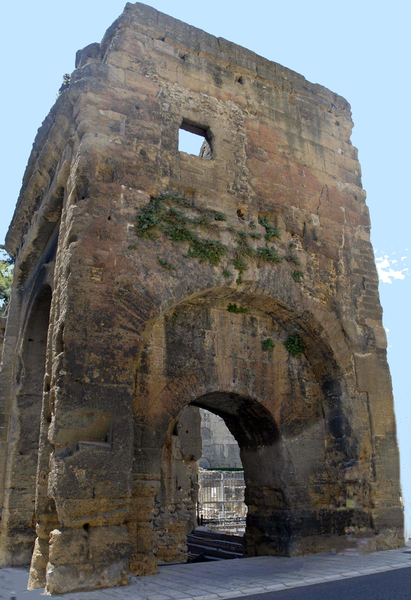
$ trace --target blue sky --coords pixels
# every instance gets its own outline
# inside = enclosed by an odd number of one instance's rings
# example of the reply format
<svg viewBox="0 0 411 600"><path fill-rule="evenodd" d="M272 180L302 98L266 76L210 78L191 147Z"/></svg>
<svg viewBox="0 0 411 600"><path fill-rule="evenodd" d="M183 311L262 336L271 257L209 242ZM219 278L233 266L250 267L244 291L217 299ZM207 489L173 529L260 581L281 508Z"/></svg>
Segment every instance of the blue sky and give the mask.
<svg viewBox="0 0 411 600"><path fill-rule="evenodd" d="M380 279L380 292L389 344L388 354L393 382L401 454L403 489L406 500L408 532L411 532L411 451L410 356L411 324L409 314L411 283L411 241L409 231L411 219L411 202L408 177L411 161L409 141L411 137L409 111L410 3L394 0L389 3L369 0L346 0L342 2L295 0L289 3L284 2L212 0L206 2L151 0L151 6L208 32L235 42L300 73L313 83L319 83L345 97L351 104L355 126L351 140L358 148L372 224L372 237ZM0 98L2 121L1 153L0 240L2 244L17 199L22 178L36 132L54 102L64 74L73 71L76 51L92 42L100 41L105 31L123 10L125 0L110 0L109 4L94 0L71 0L68 4L47 0L22 1L2 7L2 34L0 42L2 61L2 91Z"/></svg>

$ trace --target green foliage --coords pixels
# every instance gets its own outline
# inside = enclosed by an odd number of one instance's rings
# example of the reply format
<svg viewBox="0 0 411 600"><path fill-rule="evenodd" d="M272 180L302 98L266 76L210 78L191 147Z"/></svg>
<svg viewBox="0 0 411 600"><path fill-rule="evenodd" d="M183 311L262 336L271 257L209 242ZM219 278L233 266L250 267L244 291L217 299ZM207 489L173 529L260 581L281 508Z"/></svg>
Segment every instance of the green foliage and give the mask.
<svg viewBox="0 0 411 600"><path fill-rule="evenodd" d="M236 232L238 237L237 240L238 245L247 244L247 235L245 232L241 231L238 231Z"/></svg>
<svg viewBox="0 0 411 600"><path fill-rule="evenodd" d="M139 210L136 220L136 234L142 238L157 238L157 230L161 230L168 238L175 242L188 242L190 246L186 256L199 258L201 263L207 261L216 266L228 250L221 242L202 239L193 229L199 226L209 227L211 219L217 221L225 221L226 217L223 213L210 209L196 209L189 200L184 197L176 195L170 193L152 197L148 203ZM173 206L173 203L188 208L193 208L202 214L192 219ZM131 245L128 249L134 249Z"/></svg>
<svg viewBox="0 0 411 600"><path fill-rule="evenodd" d="M162 221L161 214L164 210L164 205L157 199L150 199L149 203L142 207L137 215L136 224L136 233L139 237L146 238L156 238L155 228L159 226Z"/></svg>
<svg viewBox="0 0 411 600"><path fill-rule="evenodd" d="M277 252L274 248L270 247L265 247L261 248L258 248L256 253L258 258L264 261L272 264L281 262L281 258L279 257Z"/></svg>
<svg viewBox="0 0 411 600"><path fill-rule="evenodd" d="M196 236L191 239L191 244L187 256L192 257L199 258L201 263L207 261L214 266L218 265L221 260L228 250L220 241L202 240Z"/></svg>
<svg viewBox="0 0 411 600"><path fill-rule="evenodd" d="M195 233L190 230L187 226L180 224L175 224L163 230L169 236L172 241L178 242L182 242L187 241L191 242L197 237Z"/></svg>
<svg viewBox="0 0 411 600"><path fill-rule="evenodd" d="M11 291L11 287L13 275L13 267L11 263L11 259L6 259L4 260L0 260L0 316L4 313L9 302Z"/></svg>
<svg viewBox="0 0 411 600"><path fill-rule="evenodd" d="M303 277L303 273L301 271L295 270L292 275L293 278L296 283L297 281L297 283L301 281Z"/></svg>
<svg viewBox="0 0 411 600"><path fill-rule="evenodd" d="M227 311L236 314L243 314L248 312L248 309L244 307L238 307L236 303L229 303L227 307Z"/></svg>
<svg viewBox="0 0 411 600"><path fill-rule="evenodd" d="M265 237L266 241L270 241L274 238L280 238L280 234L277 228L271 224L269 220L265 217L259 216L258 220L260 225L261 225L265 228L266 232Z"/></svg>
<svg viewBox="0 0 411 600"><path fill-rule="evenodd" d="M210 226L210 221L207 215L202 215L198 217L191 220L191 223L196 226L199 226L206 227Z"/></svg>
<svg viewBox="0 0 411 600"><path fill-rule="evenodd" d="M170 192L151 197L148 203L139 209L136 219L136 235L141 238L157 238L160 231L169 239L174 242L186 242L189 246L186 257L198 258L201 263L208 261L212 265L218 265L223 257L228 253L229 249L221 242L202 238L200 228L215 228L214 221L227 221L226 215L216 210L194 206L193 201L177 194ZM231 253L231 261L234 267L238 272L237 284L243 283L241 276L248 268L246 258L257 257L261 261L273 264L281 262L276 250L268 245L255 249L248 243L248 235L251 239L258 240L262 239L262 234L254 232L247 233L229 226L223 229L236 235L236 248ZM259 216L259 222L266 230L264 237L267 242L280 235L278 231L267 218ZM229 270L224 269L223 276L227 278L233 276ZM180 207L194 211L193 216L178 208ZM252 220L248 225L250 229L255 229L256 225ZM166 265L159 264L168 270ZM135 249L135 245L128 248ZM290 255L289 259L295 258Z"/></svg>
<svg viewBox="0 0 411 600"><path fill-rule="evenodd" d="M262 350L264 351L268 351L274 348L275 346L275 345L272 339L270 338L266 339L261 341Z"/></svg>
<svg viewBox="0 0 411 600"><path fill-rule="evenodd" d="M244 259L242 255L238 252L235 257L232 259L232 263L234 267L239 273L241 276L247 269L247 264Z"/></svg>
<svg viewBox="0 0 411 600"><path fill-rule="evenodd" d="M237 255L242 257L246 256L251 257L255 255L255 251L252 247L248 245L247 237L246 233L241 231L237 231Z"/></svg>
<svg viewBox="0 0 411 600"><path fill-rule="evenodd" d="M306 348L306 342L297 334L295 334L290 336L284 344L289 353L294 357L295 357L304 352Z"/></svg>
<svg viewBox="0 0 411 600"><path fill-rule="evenodd" d="M163 213L161 217L161 221L168 224L177 225L186 225L189 219L184 215L185 214L172 206L168 211Z"/></svg>
<svg viewBox="0 0 411 600"><path fill-rule="evenodd" d="M242 278L240 275L236 280L236 284L239 285L241 285L243 282Z"/></svg>
<svg viewBox="0 0 411 600"><path fill-rule="evenodd" d="M215 210L209 209L203 209L204 211L208 216L216 221L227 221L227 218L225 214Z"/></svg>
<svg viewBox="0 0 411 600"><path fill-rule="evenodd" d="M57 98L67 89L70 87L72 77L71 74L64 74L63 77L63 82L59 89L57 96Z"/></svg>
<svg viewBox="0 0 411 600"><path fill-rule="evenodd" d="M159 257L157 257L158 262L161 267L168 271L172 271L175 270L174 266L166 260Z"/></svg>

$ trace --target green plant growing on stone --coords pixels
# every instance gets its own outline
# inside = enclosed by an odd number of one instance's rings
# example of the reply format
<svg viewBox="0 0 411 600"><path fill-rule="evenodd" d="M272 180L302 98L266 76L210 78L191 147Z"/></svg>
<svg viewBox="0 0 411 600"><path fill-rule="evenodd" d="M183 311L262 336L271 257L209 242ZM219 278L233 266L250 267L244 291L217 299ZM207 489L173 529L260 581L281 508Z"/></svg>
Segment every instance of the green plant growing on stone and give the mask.
<svg viewBox="0 0 411 600"><path fill-rule="evenodd" d="M232 259L232 263L235 269L239 272L240 276L247 270L247 264L241 254L237 253L235 257Z"/></svg>
<svg viewBox="0 0 411 600"><path fill-rule="evenodd" d="M64 91L70 87L72 78L71 74L67 74L67 73L63 75L63 82L58 91L57 97L59 97Z"/></svg>
<svg viewBox="0 0 411 600"><path fill-rule="evenodd" d="M306 344L304 340L297 334L292 334L284 344L289 353L294 357L295 357L304 352L306 348Z"/></svg>
<svg viewBox="0 0 411 600"><path fill-rule="evenodd" d="M228 278L232 277L233 274L228 270L227 269L223 269L222 273L223 277Z"/></svg>
<svg viewBox="0 0 411 600"><path fill-rule="evenodd" d="M240 275L236 280L236 284L239 285L241 285L243 282L242 278Z"/></svg>
<svg viewBox="0 0 411 600"><path fill-rule="evenodd" d="M149 203L142 207L137 215L136 224L136 234L142 238L155 238L156 236L155 228L159 226L162 221L161 214L164 210L163 204L156 199L150 199Z"/></svg>
<svg viewBox="0 0 411 600"><path fill-rule="evenodd" d="M258 248L256 254L259 259L265 262L271 263L272 264L281 262L281 258L279 257L277 252L274 248L270 247L264 247L262 248Z"/></svg>
<svg viewBox="0 0 411 600"><path fill-rule="evenodd" d="M177 209L172 207L162 215L161 221L168 224L175 225L186 225L189 220L184 213Z"/></svg>
<svg viewBox="0 0 411 600"><path fill-rule="evenodd" d="M295 270L292 275L293 278L296 283L297 281L297 283L301 281L303 277L303 273L301 271Z"/></svg>
<svg viewBox="0 0 411 600"><path fill-rule="evenodd" d="M209 217L216 221L227 221L227 217L225 214L215 210L211 209L202 209Z"/></svg>
<svg viewBox="0 0 411 600"><path fill-rule="evenodd" d="M248 228L255 229L256 227L256 225L254 221L250 221L248 225L250 227Z"/></svg>
<svg viewBox="0 0 411 600"><path fill-rule="evenodd" d="M214 266L218 265L223 257L227 253L227 248L220 241L202 240L196 236L191 239L191 244L187 256L201 259L200 263L207 261Z"/></svg>
<svg viewBox="0 0 411 600"><path fill-rule="evenodd" d="M227 311L236 314L243 314L248 312L248 308L244 307L238 307L236 303L229 303L227 307Z"/></svg>
<svg viewBox="0 0 411 600"><path fill-rule="evenodd" d="M174 266L166 260L159 257L157 257L158 262L161 267L166 270L170 272L175 270Z"/></svg>
<svg viewBox="0 0 411 600"><path fill-rule="evenodd" d="M139 209L136 219L135 233L140 238L156 239L160 231L173 242L182 243L188 243L188 252L183 256L200 259L200 263L207 262L214 266L218 265L223 257L229 252L229 248L220 242L203 238L197 228L216 228L215 221L227 221L226 215L213 209L193 206L193 201L172 192L151 197L148 203ZM237 285L242 283L242 275L248 268L246 258L256 257L261 261L272 264L281 262L281 258L273 247L268 247L268 242L275 237L279 237L279 232L269 221L266 217L259 217L259 222L266 230L265 236L266 246L255 249L248 243L248 234L251 239L258 240L262 238L261 233L239 231L229 226L223 229L236 235L236 248L230 251L232 265L238 272ZM194 216L189 216L175 205L194 211ZM232 274L226 268L223 272L224 277L231 278ZM256 228L253 221L248 224L251 229ZM129 246L129 249L136 249L136 246Z"/></svg>
<svg viewBox="0 0 411 600"><path fill-rule="evenodd" d="M259 216L258 220L260 225L264 227L266 231L265 238L267 242L272 240L274 238L280 238L280 234L278 229L265 217L261 216Z"/></svg>
<svg viewBox="0 0 411 600"><path fill-rule="evenodd" d="M230 302L228 306L227 307L228 312L231 312L237 315L246 314L244 313L248 312L248 308L246 308L243 306L237 306L236 302L232 303Z"/></svg>
<svg viewBox="0 0 411 600"><path fill-rule="evenodd" d="M261 346L263 351L268 351L274 348L276 346L271 338L267 338L267 339L261 341Z"/></svg>
<svg viewBox="0 0 411 600"><path fill-rule="evenodd" d="M237 231L237 254L244 257L244 256L253 257L255 254L255 250L250 246L249 245L247 239L247 235L245 232Z"/></svg>
<svg viewBox="0 0 411 600"><path fill-rule="evenodd" d="M205 216L204 214L194 219L191 222L193 225L202 227L206 227L206 228L210 226L210 221L206 214Z"/></svg>
<svg viewBox="0 0 411 600"><path fill-rule="evenodd" d="M191 202L182 196L175 195L171 194L163 194L150 198L149 202L139 210L136 220L136 233L139 238L157 238L157 230L162 231L172 242L189 242L189 251L185 256L199 258L201 263L207 261L214 266L218 264L226 253L228 249L220 241L202 239L193 229L201 226L208 227L211 219L215 221L225 221L226 217L223 213L210 209L193 207ZM173 203L195 210L201 214L197 217L191 218L173 206ZM135 249L131 245L128 249Z"/></svg>
<svg viewBox="0 0 411 600"><path fill-rule="evenodd" d="M190 230L187 226L180 224L176 224L164 229L164 231L172 241L179 242L184 242L186 241L191 242L197 237L195 233Z"/></svg>

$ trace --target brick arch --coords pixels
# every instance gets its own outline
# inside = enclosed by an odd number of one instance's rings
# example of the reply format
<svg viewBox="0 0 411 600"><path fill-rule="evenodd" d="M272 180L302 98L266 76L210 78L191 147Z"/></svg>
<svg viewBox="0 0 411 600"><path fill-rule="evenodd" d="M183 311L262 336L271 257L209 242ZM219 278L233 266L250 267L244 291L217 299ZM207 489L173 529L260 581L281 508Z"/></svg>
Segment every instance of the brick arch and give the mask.
<svg viewBox="0 0 411 600"><path fill-rule="evenodd" d="M371 530L368 506L364 505L357 511L340 510L338 499L348 493L341 472L360 463L362 440L352 433L352 381L343 332L326 311L313 311L309 301L297 307L251 289L242 293L228 288L204 291L181 302L161 317L153 328L141 358L141 369L137 376L136 403L141 438L150 450L151 469L159 474L164 440L171 421L188 405L204 406L222 416L239 443L247 480L247 503L250 507L246 536L247 554L299 554L314 545L323 550L335 547L335 533L342 535L355 521L360 527ZM299 334L306 343L306 351L300 356L292 359L282 344L290 334ZM265 330L276 339L273 358L269 359L261 351L260 337ZM226 310L230 301L247 308L247 313L233 315ZM247 341L220 354L221 347L250 334ZM369 472L363 463L364 497L368 494ZM322 477L326 468L328 475L327 481Z"/></svg>
<svg viewBox="0 0 411 600"><path fill-rule="evenodd" d="M213 281L208 288L191 289L189 295L184 287L176 285L172 294L167 294L164 303L155 310L147 322L147 326L141 334L142 346L136 360L139 361L153 330L158 321L182 305L200 305L209 306L233 302L240 303L247 307L278 319L292 331L305 335L312 364L320 372L328 372L334 377L350 369L352 358L346 334L340 321L330 309L305 292L300 286L290 285L291 275L284 269L279 268L277 272L259 273L250 281L239 290L229 286L216 286Z"/></svg>
<svg viewBox="0 0 411 600"><path fill-rule="evenodd" d="M349 349L346 336L338 320L329 310L308 298L298 290L291 295L281 285L268 293L265 285L256 284L241 292L231 288L214 288L201 291L173 304L169 310L162 312L154 323L152 321L142 337L147 341L139 356L136 379L137 383L135 393L139 396L140 373L145 371L141 368L146 360L148 348L152 342L154 329L172 315L184 307L212 308L218 307L222 310L226 309L227 305L234 302L248 309L249 314L255 312L275 321L282 332L280 343L286 341L290 334L296 334L303 338L306 348L304 354L315 377L321 387L325 403L324 410L330 412L330 418L334 420L334 430L337 436L342 426L341 419L337 419L337 413L343 400L347 400L355 384L352 363L352 355ZM174 414L183 408L179 399L185 396L194 399L201 395L215 391L215 387L209 387L209 383L201 365L197 365L193 370L170 377L165 377L163 388L157 385L155 395L146 398L148 403L144 408L146 419L157 418L165 406ZM219 381L218 389L229 392L235 391L223 376ZM237 393L248 395L247 390L238 388Z"/></svg>

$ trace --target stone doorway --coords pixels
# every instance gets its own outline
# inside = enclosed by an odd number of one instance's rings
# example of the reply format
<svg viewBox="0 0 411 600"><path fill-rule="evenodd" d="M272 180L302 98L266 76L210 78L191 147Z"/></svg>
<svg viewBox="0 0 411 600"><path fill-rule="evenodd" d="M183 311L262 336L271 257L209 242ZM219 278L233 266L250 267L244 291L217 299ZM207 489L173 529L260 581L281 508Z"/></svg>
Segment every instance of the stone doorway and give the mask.
<svg viewBox="0 0 411 600"><path fill-rule="evenodd" d="M28 311L22 342L19 367L16 384L16 392L10 418L8 460L2 520L1 551L9 564L22 565L30 562L36 536L34 524L35 514L35 497L41 411L45 370L47 340L52 294L50 285L43 285L37 293Z"/></svg>
<svg viewBox="0 0 411 600"><path fill-rule="evenodd" d="M203 552L207 546L219 545L224 536L238 537L238 546L242 548L247 508L244 502L244 477L239 446L227 427L223 419L214 412L188 404L170 425L163 450L160 489L156 496L153 517L154 539L154 551L159 563L181 562L198 560L199 556L214 555L212 550ZM208 540L203 544L199 542L198 536L214 539L212 543ZM201 462L212 467L209 471L200 467ZM210 443L217 442L211 451ZM231 471L227 465L235 466ZM226 553L220 552L223 557ZM208 489L203 490L202 485Z"/></svg>
<svg viewBox="0 0 411 600"><path fill-rule="evenodd" d="M240 456L240 449L234 437L229 431L222 418L211 412L204 409L199 409L201 418L202 458L199 461L198 485L197 520L198 524L211 530L236 535L243 535L245 531L247 508L244 501L245 488L244 471Z"/></svg>
<svg viewBox="0 0 411 600"><path fill-rule="evenodd" d="M279 431L268 411L255 400L231 393L215 392L197 399L183 409L177 419L173 419L168 430L163 451L160 490L155 498L154 519L154 552L160 562L185 562L187 558L187 536L193 532L198 525L198 462L201 457L201 419L199 409L209 411L222 419L238 444L244 472L246 488L245 499L250 515L247 519L246 531L244 537L244 549L247 554L255 555L256 539L261 523L257 526L252 516L265 493L264 490L270 490L264 503L272 512L280 507L272 503L272 487L281 488L281 478L274 471L283 464ZM265 468L261 461L269 461ZM274 497L282 497L282 491ZM267 465L277 465L273 469Z"/></svg>

